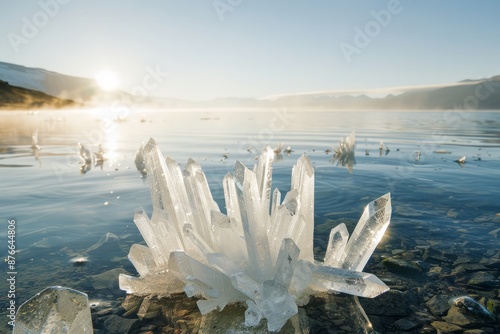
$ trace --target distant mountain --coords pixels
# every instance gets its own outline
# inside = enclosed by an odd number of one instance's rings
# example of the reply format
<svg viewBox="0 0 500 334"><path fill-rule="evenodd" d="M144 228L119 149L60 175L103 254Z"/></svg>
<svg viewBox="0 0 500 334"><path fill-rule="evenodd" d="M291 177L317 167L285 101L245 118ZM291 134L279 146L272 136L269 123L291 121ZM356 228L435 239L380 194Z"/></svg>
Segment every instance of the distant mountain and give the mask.
<svg viewBox="0 0 500 334"><path fill-rule="evenodd" d="M286 108L320 110L445 110L449 109L468 110L500 110L500 76L495 76L491 78L476 80L467 80L457 83L435 86L431 85L427 86L395 88L396 93L377 98L368 96L364 94L351 94L327 91L316 93L285 94L275 97L257 99L249 98L220 98L207 101L201 101L195 102L164 98L149 98L143 103L153 103L155 107L181 108Z"/></svg>
<svg viewBox="0 0 500 334"><path fill-rule="evenodd" d="M10 85L10 84L4 81L0 80L0 109L29 109L52 108L66 108L79 107L83 105L67 99L62 99L48 95L42 92L27 89Z"/></svg>
<svg viewBox="0 0 500 334"><path fill-rule="evenodd" d="M32 68L0 62L0 80L7 81L10 85L38 91L63 99L70 99L88 105L107 105L112 104L133 106L175 109L195 108L290 108L332 110L432 110L455 109L482 110L500 110L500 75L489 78L472 80L468 79L456 83L413 87L395 87L394 92L383 97L371 97L361 92L350 92L328 91L292 94L282 94L278 96L263 98L237 98L233 97L219 98L207 101L188 101L179 99L162 97L135 97L122 91L106 92L102 91L94 80L90 79L65 75L39 68ZM387 89L375 89L371 92L388 91Z"/></svg>
<svg viewBox="0 0 500 334"><path fill-rule="evenodd" d="M325 92L317 93L283 94L276 98L268 99L276 107L288 106L304 108L335 109L348 110L352 109L365 110L385 110L389 109L406 110L437 110L456 109L479 110L500 110L500 76L495 76L491 78L476 80L465 80L458 83L436 87L432 86L414 88L397 95L391 94L381 98L373 98L365 95L351 96Z"/></svg>
<svg viewBox="0 0 500 334"><path fill-rule="evenodd" d="M82 102L87 101L99 90L95 81L90 79L83 78L65 75L43 69L26 67L18 65L0 62L0 79L6 81L11 85L38 91L63 99L67 98Z"/></svg>
<svg viewBox="0 0 500 334"><path fill-rule="evenodd" d="M2 62L0 62L0 80L7 81L10 85L42 92L49 95L63 99L70 99L81 103L92 104L98 104L111 103L118 99L122 99L127 94L119 91L113 92L106 92L100 89L95 80L91 79L66 75L51 71L39 68L34 68Z"/></svg>

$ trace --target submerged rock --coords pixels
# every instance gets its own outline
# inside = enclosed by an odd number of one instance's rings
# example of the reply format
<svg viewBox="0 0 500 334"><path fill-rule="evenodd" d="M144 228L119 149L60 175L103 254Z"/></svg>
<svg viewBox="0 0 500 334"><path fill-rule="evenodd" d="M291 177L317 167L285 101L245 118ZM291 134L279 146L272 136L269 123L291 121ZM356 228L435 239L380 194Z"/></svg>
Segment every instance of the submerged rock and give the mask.
<svg viewBox="0 0 500 334"><path fill-rule="evenodd" d="M441 316L445 314L449 310L451 306L450 307L449 301L450 297L445 295L434 295L430 300L426 302L426 305L434 316Z"/></svg>
<svg viewBox="0 0 500 334"><path fill-rule="evenodd" d="M420 326L419 325L418 323L407 318L403 318L396 321L395 321L394 325L395 325L397 329L404 331L408 331L416 328Z"/></svg>
<svg viewBox="0 0 500 334"><path fill-rule="evenodd" d="M418 274L423 272L422 268L414 261L410 261L405 259L401 257L392 257L383 260L382 263L391 271L398 274L410 275L414 274Z"/></svg>
<svg viewBox="0 0 500 334"><path fill-rule="evenodd" d="M446 317L442 318L446 321L460 326L469 327L477 325L482 325L490 323L495 322L495 318L492 313L482 305L472 298L467 296L462 296L450 300L451 307Z"/></svg>
<svg viewBox="0 0 500 334"><path fill-rule="evenodd" d="M403 292L395 290L391 290L377 298L373 299L366 299L364 298L360 299L360 302L363 307L368 315L389 316L408 316L411 314L411 310Z"/></svg>
<svg viewBox="0 0 500 334"><path fill-rule="evenodd" d="M461 327L454 324L451 324L447 322L437 321L431 323L432 327L433 327L438 330L438 333L443 334L458 334L463 332L463 330Z"/></svg>
<svg viewBox="0 0 500 334"><path fill-rule="evenodd" d="M129 333L134 329L140 328L140 323L138 319L133 319L123 318L119 316L113 314L108 316L104 317L103 326L105 333L112 334L125 334Z"/></svg>
<svg viewBox="0 0 500 334"><path fill-rule="evenodd" d="M471 276L467 283L468 285L481 287L482 288L496 288L500 287L500 281L494 277L491 273L482 271L479 271Z"/></svg>

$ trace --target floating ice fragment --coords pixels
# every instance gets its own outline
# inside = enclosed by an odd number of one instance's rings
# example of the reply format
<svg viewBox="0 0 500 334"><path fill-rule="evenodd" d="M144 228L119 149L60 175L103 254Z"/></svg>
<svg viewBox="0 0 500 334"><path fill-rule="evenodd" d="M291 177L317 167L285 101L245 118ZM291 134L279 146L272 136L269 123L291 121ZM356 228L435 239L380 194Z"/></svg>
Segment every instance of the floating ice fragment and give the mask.
<svg viewBox="0 0 500 334"><path fill-rule="evenodd" d="M466 156L462 156L462 157L454 161L456 162L463 168L466 162Z"/></svg>
<svg viewBox="0 0 500 334"><path fill-rule="evenodd" d="M354 165L356 165L355 152L356 143L355 134L353 130L349 137L343 138L338 143L334 148L334 154L331 160L331 162L336 164L347 168L350 173L352 172ZM368 151L367 149L365 155L369 155Z"/></svg>
<svg viewBox="0 0 500 334"><path fill-rule="evenodd" d="M196 296L201 297L197 304L202 314L222 309L229 303L246 302L245 322L246 326L257 326L265 317L269 331L277 331L298 311L297 304L307 304L309 293L333 291L366 297L374 297L388 290L387 286L374 275L361 272L390 222L391 206L389 193L368 204L350 239L344 223L332 229L324 263L315 263L313 251L314 211L314 170L308 156L302 155L292 169L291 188L282 201L281 193L276 189L272 192L272 166L275 159L274 151L268 146L264 148L252 171L237 161L233 173L224 176L223 185L227 214L222 213L213 199L204 174L198 163L190 159L182 172L175 160L162 156L155 142L151 139L144 149L145 166L150 184L153 212L151 219L142 210L136 213L134 220L149 247L133 245L128 256L141 277L120 275L120 287L129 293L139 295L155 294L166 295L183 290L189 297ZM342 145L353 152L355 142L353 133Z"/></svg>
<svg viewBox="0 0 500 334"><path fill-rule="evenodd" d="M274 152L275 154L279 154L283 151L282 150L284 143L282 142L280 143L275 147Z"/></svg>
<svg viewBox="0 0 500 334"><path fill-rule="evenodd" d="M101 144L99 144L98 147L98 151L94 153L94 154L96 161L96 165L98 164L102 164L103 161L106 160L105 155L105 151L103 149Z"/></svg>
<svg viewBox="0 0 500 334"><path fill-rule="evenodd" d="M12 334L56 333L87 334L93 333L92 323L89 305L87 295L79 291L68 288L57 286L53 286L47 288L34 296L19 307L16 316L15 326Z"/></svg>
<svg viewBox="0 0 500 334"><path fill-rule="evenodd" d="M32 149L39 149L38 131L38 129L35 129L32 134Z"/></svg>
<svg viewBox="0 0 500 334"><path fill-rule="evenodd" d="M466 156L462 156L462 157L456 160L456 162L461 163L462 163L462 164L466 162Z"/></svg>

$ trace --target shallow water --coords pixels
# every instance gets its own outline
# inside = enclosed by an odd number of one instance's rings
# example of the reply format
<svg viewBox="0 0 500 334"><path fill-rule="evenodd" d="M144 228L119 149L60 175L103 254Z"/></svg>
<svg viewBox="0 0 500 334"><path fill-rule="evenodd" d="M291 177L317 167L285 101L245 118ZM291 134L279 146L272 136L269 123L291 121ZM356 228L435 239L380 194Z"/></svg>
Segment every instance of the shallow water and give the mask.
<svg viewBox="0 0 500 334"><path fill-rule="evenodd" d="M492 249L500 249L498 239L489 233L500 226L500 112L293 112L284 110L254 111L143 111L132 113L120 120L108 109L96 109L80 111L45 111L34 114L21 111L0 113L0 204L2 208L1 255L7 258L7 220L16 219L17 305L49 285L63 285L85 290L91 298L110 298L98 294L84 278L118 267L133 271L126 258L90 257L87 266L74 266L69 260L94 244L107 232L117 234L124 249L143 240L132 220L134 211L143 206L149 214L151 209L147 179L143 179L133 163L137 149L151 137L155 138L165 156L170 156L183 166L189 157L201 163L210 184L213 196L224 212L222 177L233 168L236 159L251 167L259 150L268 143L273 147L282 142L293 150L290 155L283 153L282 160L275 163L273 185L285 193L289 188L291 167L303 152L310 157L315 167L315 251L320 260L329 230L341 218L357 221L364 206L370 201L388 192L392 194L393 216L385 242L414 242L418 245L454 244L469 240L488 245ZM356 134L356 163L352 172L331 162L332 153L324 153L353 130ZM101 165L81 174L82 165L76 153L78 141L96 153L100 143L108 159ZM38 148L32 148L32 133L38 131ZM3 313L7 301L7 295L3 292L0 298ZM454 161L463 156L468 157L463 167ZM384 142L383 151L379 150L380 141ZM2 278L1 292L5 291Z"/></svg>

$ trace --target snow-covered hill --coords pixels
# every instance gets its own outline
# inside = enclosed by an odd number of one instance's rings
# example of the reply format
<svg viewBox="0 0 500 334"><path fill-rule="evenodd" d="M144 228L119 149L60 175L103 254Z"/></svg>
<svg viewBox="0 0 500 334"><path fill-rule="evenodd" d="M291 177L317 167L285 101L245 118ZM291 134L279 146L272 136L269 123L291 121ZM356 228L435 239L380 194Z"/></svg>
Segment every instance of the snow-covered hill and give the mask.
<svg viewBox="0 0 500 334"><path fill-rule="evenodd" d="M38 68L33 68L2 62L0 62L0 79L7 82L12 86L16 86L38 91L57 97L65 99L70 99L81 102L86 102L92 99L95 95L101 93L95 81L91 79L70 76L61 74Z"/></svg>

